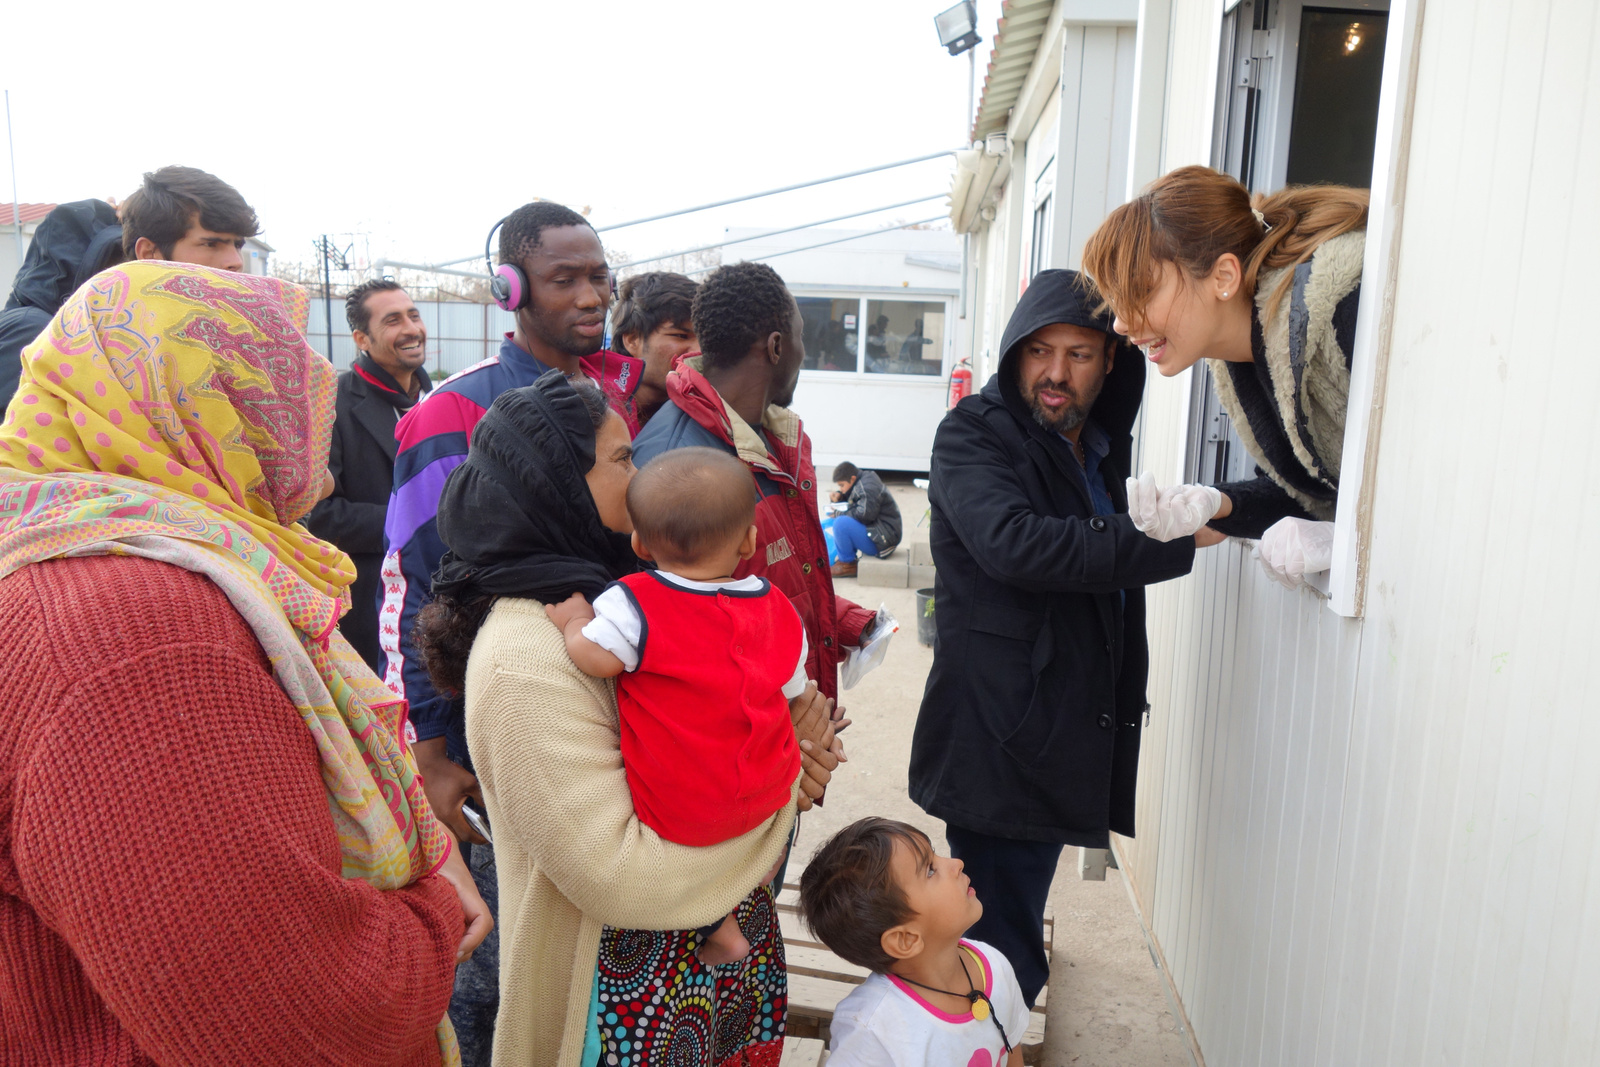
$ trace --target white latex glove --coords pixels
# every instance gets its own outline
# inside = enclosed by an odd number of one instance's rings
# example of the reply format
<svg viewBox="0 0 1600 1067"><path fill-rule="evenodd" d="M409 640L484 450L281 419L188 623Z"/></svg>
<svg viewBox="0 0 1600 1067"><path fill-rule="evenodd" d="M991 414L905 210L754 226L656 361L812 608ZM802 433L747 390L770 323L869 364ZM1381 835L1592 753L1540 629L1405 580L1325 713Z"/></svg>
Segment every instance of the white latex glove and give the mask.
<svg viewBox="0 0 1600 1067"><path fill-rule="evenodd" d="M1215 487L1199 485L1179 485L1159 490L1152 474L1145 472L1138 479L1126 478L1129 513L1137 529L1156 540L1166 542L1193 535L1211 519L1221 507L1222 495Z"/></svg>
<svg viewBox="0 0 1600 1067"><path fill-rule="evenodd" d="M1331 566L1335 524L1331 522L1314 521L1290 517L1282 519L1267 529L1258 543L1257 554L1264 568L1271 577L1287 588L1294 589L1304 584L1305 575L1327 571Z"/></svg>

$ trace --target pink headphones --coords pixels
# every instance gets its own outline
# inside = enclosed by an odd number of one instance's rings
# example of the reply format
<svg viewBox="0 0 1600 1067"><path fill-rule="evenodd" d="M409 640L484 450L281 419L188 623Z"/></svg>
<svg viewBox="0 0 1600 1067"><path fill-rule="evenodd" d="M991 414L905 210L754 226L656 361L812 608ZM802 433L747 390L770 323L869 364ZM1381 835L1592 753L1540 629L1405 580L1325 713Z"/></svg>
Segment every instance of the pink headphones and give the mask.
<svg viewBox="0 0 1600 1067"><path fill-rule="evenodd" d="M527 305L529 298L529 288L526 275L517 264L503 264L494 267L490 251L494 235L510 216L506 216L494 224L486 238L485 251L485 260L490 279L490 291L496 305L503 310L514 312ZM618 287L616 276L612 271L610 279L610 287L613 300L617 297Z"/></svg>
<svg viewBox="0 0 1600 1067"><path fill-rule="evenodd" d="M486 266L490 276L490 291L496 305L503 310L514 312L524 306L528 299L528 286L526 276L520 267L514 264L503 264L498 267L493 266L490 250L494 235L510 216L506 216L494 224L486 238L485 251Z"/></svg>

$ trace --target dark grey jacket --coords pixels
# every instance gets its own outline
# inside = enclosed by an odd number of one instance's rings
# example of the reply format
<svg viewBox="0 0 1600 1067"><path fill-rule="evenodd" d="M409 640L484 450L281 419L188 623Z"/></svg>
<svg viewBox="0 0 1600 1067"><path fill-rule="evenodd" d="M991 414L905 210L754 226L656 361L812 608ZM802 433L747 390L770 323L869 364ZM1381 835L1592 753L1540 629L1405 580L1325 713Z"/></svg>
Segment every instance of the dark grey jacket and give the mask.
<svg viewBox="0 0 1600 1067"><path fill-rule="evenodd" d="M357 577L351 588L352 607L340 622L340 631L362 658L377 669L379 664L378 605L386 513L393 486L393 468L397 447L395 429L400 416L417 402L402 391L394 379L364 353L352 368L339 376L329 467L336 483L333 495L318 504L306 522L311 532L348 553L357 567ZM425 370L417 369L422 394L432 386Z"/></svg>
<svg viewBox="0 0 1600 1067"><path fill-rule="evenodd" d="M903 532L902 521L897 504L876 473L872 471L862 470L858 476L847 498L847 508L844 514L865 526L869 537L882 556L900 544Z"/></svg>
<svg viewBox="0 0 1600 1067"><path fill-rule="evenodd" d="M1096 517L1083 470L1066 441L1035 423L1017 385L1017 353L1028 334L1050 323L1072 323L1109 332L1110 322L1090 312L1072 271L1050 270L1032 280L1004 332L1000 369L979 394L963 399L937 430L931 461L931 547L936 567L934 661L912 739L909 796L930 814L961 827L998 837L1104 848L1111 830L1132 836L1136 769L1148 669L1143 586L1187 574L1196 551L1192 537L1162 544L1138 532L1128 517L1124 483L1146 367L1138 352L1123 343L1090 417L1110 440L1110 454L1099 466L1118 514Z"/></svg>
<svg viewBox="0 0 1600 1067"><path fill-rule="evenodd" d="M15 278L11 293L0 316L0 412L8 405L20 381L20 350L34 340L77 288L102 269L121 261L121 228L114 208L104 201L88 200L59 205L40 222Z"/></svg>

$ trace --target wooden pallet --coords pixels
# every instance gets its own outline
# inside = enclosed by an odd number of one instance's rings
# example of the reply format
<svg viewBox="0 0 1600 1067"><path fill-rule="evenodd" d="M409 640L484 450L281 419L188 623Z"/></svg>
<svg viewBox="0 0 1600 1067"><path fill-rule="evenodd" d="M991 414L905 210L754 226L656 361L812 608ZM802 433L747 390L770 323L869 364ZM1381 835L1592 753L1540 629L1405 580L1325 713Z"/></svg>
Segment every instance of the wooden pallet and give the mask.
<svg viewBox="0 0 1600 1067"><path fill-rule="evenodd" d="M787 962L789 999L787 1033L797 1039L830 1039L829 1025L837 1004L868 977L869 971L838 957L812 936L805 926L798 909L798 884L786 881L778 898L778 909ZM1026 1063L1036 1063L1043 1039L1046 1017L1046 990L1042 990L1021 1043ZM1052 911L1047 907L1044 920L1044 946L1047 960L1052 953L1054 920ZM789 1063L789 1052L786 1044L784 1064ZM813 1061L796 1059L809 1067Z"/></svg>
<svg viewBox="0 0 1600 1067"><path fill-rule="evenodd" d="M827 1060L828 1054L821 1039L786 1036L780 1062L780 1067L823 1067Z"/></svg>

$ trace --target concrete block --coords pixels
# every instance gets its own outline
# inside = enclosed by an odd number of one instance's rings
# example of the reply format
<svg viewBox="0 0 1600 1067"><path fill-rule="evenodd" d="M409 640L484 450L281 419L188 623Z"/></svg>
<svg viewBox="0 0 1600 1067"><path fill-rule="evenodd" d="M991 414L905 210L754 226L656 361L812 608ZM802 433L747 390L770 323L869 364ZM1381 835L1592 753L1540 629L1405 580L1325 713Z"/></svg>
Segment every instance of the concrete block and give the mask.
<svg viewBox="0 0 1600 1067"><path fill-rule="evenodd" d="M909 569L905 558L880 559L862 556L858 561L857 581L862 585L897 588L906 588L909 578Z"/></svg>
<svg viewBox="0 0 1600 1067"><path fill-rule="evenodd" d="M1114 865L1109 862L1109 850L1079 847L1079 875L1081 880L1105 881L1107 868Z"/></svg>
<svg viewBox="0 0 1600 1067"><path fill-rule="evenodd" d="M912 564L908 569L908 587L913 589L932 588L935 582L936 568L930 564L926 565Z"/></svg>
<svg viewBox="0 0 1600 1067"><path fill-rule="evenodd" d="M912 566L932 566L934 562L930 545L925 542L918 542L910 545L910 562Z"/></svg>

